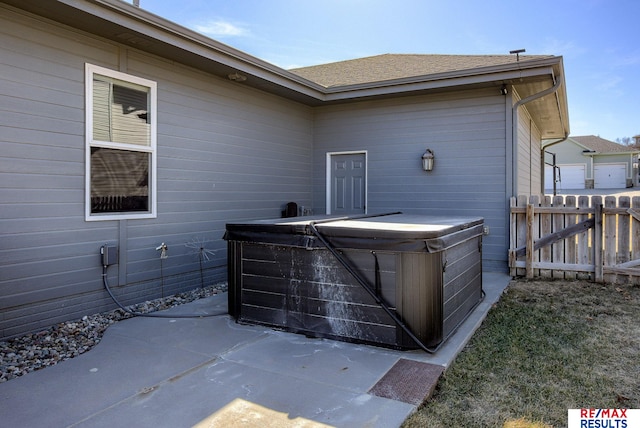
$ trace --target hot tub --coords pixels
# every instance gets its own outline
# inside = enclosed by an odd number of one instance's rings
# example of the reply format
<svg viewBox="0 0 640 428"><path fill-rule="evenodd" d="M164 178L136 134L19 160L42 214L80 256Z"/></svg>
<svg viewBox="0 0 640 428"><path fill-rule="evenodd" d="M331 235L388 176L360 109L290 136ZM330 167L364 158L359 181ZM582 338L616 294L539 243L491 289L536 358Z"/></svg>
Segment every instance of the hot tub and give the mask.
<svg viewBox="0 0 640 428"><path fill-rule="evenodd" d="M226 225L225 238L228 242L229 314L240 322L262 324L312 336L367 343L400 349L434 349L448 337L482 299L482 218L441 217L395 213L352 218L304 217L231 223Z"/></svg>

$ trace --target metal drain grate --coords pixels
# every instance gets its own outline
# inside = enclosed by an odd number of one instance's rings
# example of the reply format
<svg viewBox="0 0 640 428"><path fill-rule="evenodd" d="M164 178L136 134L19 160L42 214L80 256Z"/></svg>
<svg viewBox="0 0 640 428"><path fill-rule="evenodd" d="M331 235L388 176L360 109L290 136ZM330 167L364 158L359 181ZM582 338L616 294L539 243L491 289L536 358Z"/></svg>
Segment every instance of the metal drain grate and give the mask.
<svg viewBox="0 0 640 428"><path fill-rule="evenodd" d="M368 393L376 396L400 401L418 406L433 393L440 376L444 370L443 366L404 359L399 359L389 371L370 389Z"/></svg>

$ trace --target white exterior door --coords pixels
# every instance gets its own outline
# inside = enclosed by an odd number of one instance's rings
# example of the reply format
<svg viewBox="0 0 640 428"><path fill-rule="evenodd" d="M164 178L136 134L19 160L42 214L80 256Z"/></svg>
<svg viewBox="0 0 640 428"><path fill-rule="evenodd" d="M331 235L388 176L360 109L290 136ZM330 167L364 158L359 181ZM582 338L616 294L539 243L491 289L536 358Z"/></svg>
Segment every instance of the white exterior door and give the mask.
<svg viewBox="0 0 640 428"><path fill-rule="evenodd" d="M560 175L560 180L557 184L557 188L560 190L573 189L585 189L585 164L579 165L559 165Z"/></svg>
<svg viewBox="0 0 640 428"><path fill-rule="evenodd" d="M625 164L596 164L594 167L594 187L597 189L611 189L626 188L626 168Z"/></svg>

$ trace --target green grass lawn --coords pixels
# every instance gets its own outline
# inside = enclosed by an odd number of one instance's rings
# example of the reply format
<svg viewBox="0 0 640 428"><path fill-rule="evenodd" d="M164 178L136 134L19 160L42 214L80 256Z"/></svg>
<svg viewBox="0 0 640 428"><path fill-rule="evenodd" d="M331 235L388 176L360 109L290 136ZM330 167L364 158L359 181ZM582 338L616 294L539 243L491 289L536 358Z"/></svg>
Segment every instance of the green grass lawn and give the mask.
<svg viewBox="0 0 640 428"><path fill-rule="evenodd" d="M433 397L404 422L403 427L563 427L567 425L567 409L587 407L596 408L640 408L640 285L604 285L583 281L521 281L512 282L467 346L443 375Z"/></svg>

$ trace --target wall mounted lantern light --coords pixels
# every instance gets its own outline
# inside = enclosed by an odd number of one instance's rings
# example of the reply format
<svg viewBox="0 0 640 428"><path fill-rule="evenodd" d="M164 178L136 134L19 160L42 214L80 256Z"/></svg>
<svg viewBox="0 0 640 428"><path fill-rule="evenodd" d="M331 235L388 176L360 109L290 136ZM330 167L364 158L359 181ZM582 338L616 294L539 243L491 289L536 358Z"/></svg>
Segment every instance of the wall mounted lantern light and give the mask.
<svg viewBox="0 0 640 428"><path fill-rule="evenodd" d="M424 171L432 171L434 164L434 154L432 150L427 148L425 152L422 156L422 166Z"/></svg>

